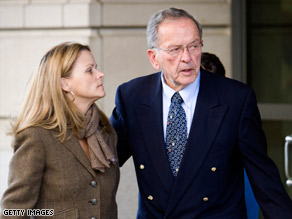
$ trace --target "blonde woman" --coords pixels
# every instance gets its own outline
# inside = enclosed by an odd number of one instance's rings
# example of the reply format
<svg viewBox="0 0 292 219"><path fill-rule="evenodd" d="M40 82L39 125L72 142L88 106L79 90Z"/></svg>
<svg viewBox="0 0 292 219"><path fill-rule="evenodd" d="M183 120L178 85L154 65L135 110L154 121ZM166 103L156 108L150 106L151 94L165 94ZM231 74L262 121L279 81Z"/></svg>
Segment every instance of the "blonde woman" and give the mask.
<svg viewBox="0 0 292 219"><path fill-rule="evenodd" d="M23 108L13 128L14 142L14 154L10 163L8 188L4 194L1 203L3 217L9 213L8 209L24 209L17 214L21 218L32 216L50 216L50 218L97 218L108 219L117 218L117 207L115 198L119 180L119 169L117 161L116 144L116 134L104 113L95 105L95 101L106 96L102 81L104 74L98 70L95 60L88 46L75 43L62 43L48 51L42 59L38 70L34 77Z"/></svg>

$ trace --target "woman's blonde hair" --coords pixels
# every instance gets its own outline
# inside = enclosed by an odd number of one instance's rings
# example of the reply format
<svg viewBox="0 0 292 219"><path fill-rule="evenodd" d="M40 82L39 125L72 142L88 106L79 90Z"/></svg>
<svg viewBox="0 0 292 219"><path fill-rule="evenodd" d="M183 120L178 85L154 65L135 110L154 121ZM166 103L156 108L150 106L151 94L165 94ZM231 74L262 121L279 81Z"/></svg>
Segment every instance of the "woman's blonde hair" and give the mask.
<svg viewBox="0 0 292 219"><path fill-rule="evenodd" d="M86 50L91 51L88 46L77 43L66 42L56 46L47 52L41 60L38 70L34 75L31 82L31 85L25 100L24 105L15 123L12 127L12 134L16 135L23 130L29 127L38 126L48 129L57 129L60 133L58 136L61 142L65 140L67 136L68 128L77 131L85 126L85 117L77 107L75 106L61 86L61 78L69 78L71 75L73 66L81 51ZM106 119L102 117L106 116L102 113L101 119L106 120L106 121L100 121L109 126L107 117Z"/></svg>

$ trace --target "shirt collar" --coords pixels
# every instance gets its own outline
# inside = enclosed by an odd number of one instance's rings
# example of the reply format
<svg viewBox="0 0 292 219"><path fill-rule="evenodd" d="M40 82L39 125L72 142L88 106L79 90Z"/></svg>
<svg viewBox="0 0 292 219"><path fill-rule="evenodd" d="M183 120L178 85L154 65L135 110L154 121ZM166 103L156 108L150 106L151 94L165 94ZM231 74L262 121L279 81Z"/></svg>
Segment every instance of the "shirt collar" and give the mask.
<svg viewBox="0 0 292 219"><path fill-rule="evenodd" d="M193 82L183 89L179 91L179 93L184 101L184 102L188 108L191 108L191 105L194 98L195 91L199 89L200 81L200 77L201 73L199 70L199 73L197 77L194 82ZM161 74L161 78L164 95L170 100L171 100L171 98L176 91L167 85L163 76L163 71Z"/></svg>

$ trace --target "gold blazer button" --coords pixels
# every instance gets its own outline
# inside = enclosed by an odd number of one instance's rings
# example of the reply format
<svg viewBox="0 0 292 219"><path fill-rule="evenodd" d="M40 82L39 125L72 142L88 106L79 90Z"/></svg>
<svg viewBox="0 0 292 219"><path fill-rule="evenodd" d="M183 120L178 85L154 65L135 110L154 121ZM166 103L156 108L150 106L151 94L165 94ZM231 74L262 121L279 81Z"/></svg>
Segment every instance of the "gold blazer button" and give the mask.
<svg viewBox="0 0 292 219"><path fill-rule="evenodd" d="M142 163L139 167L142 171L145 167Z"/></svg>
<svg viewBox="0 0 292 219"><path fill-rule="evenodd" d="M148 197L149 198L147 199L152 201L153 200L153 196L149 195Z"/></svg>

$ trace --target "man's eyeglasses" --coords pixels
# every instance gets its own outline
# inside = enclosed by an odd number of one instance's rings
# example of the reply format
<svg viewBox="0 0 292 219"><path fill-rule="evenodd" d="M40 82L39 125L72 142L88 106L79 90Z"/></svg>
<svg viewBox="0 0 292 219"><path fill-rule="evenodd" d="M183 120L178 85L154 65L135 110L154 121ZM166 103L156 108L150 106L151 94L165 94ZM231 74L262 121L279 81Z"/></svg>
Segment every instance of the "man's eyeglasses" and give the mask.
<svg viewBox="0 0 292 219"><path fill-rule="evenodd" d="M185 47L183 46L176 46L172 48L168 49L161 48L157 47L153 47L153 49L161 50L167 52L170 56L177 57L183 54L185 48L186 48L188 52L192 55L192 54L196 54L200 50L203 45L203 43L201 42L194 42Z"/></svg>

